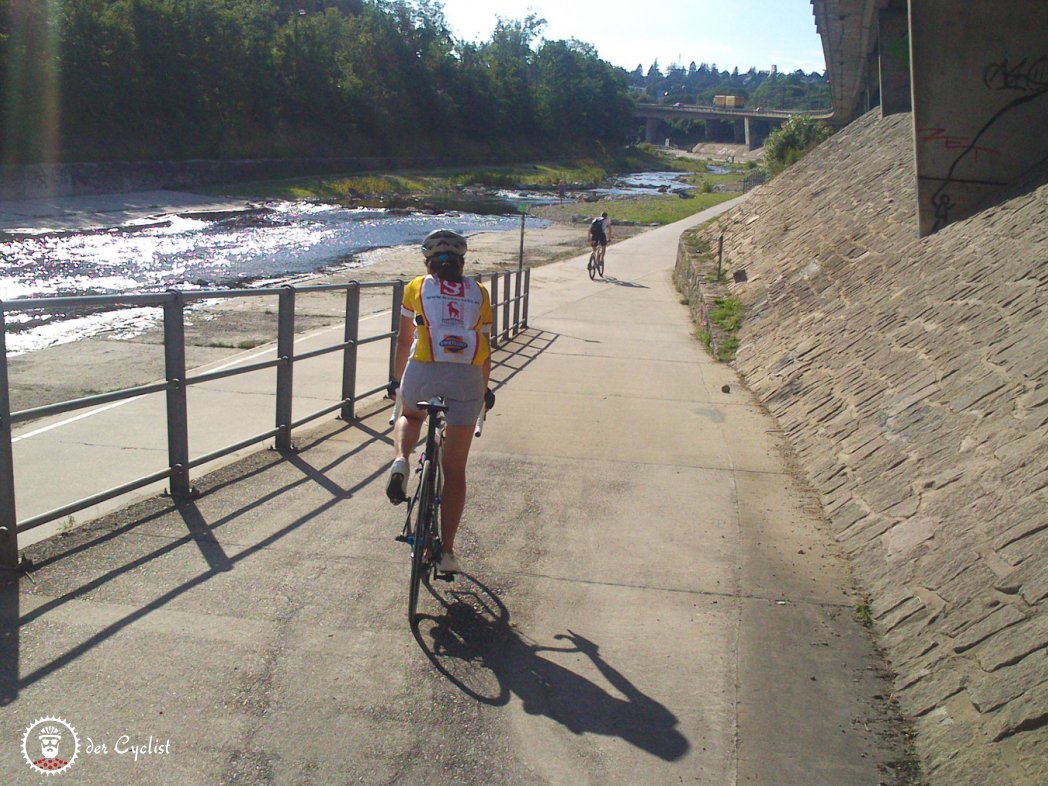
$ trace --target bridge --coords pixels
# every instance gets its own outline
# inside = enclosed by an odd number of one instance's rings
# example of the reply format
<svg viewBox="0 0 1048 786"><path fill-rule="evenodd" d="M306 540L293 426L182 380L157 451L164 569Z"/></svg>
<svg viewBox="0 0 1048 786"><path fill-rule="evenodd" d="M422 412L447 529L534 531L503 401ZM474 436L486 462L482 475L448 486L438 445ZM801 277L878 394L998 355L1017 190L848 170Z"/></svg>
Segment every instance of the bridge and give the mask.
<svg viewBox="0 0 1048 786"><path fill-rule="evenodd" d="M680 104L669 105L657 104L638 104L633 113L633 117L645 120L645 142L657 143L659 122L684 119L705 121L707 138L711 141L730 141L736 144L745 144L750 151L759 147L771 132L779 127L791 116L802 113L820 119L828 119L833 115L832 110L764 109L760 107L750 108L738 108L702 105Z"/></svg>
<svg viewBox="0 0 1048 786"><path fill-rule="evenodd" d="M912 112L917 180L917 225L922 237L986 208L1048 162L1048 137L1041 131L1048 120L1048 4L989 0L976 4L959 4L952 0L926 0L912 5L905 0L811 0L817 29L822 39L834 110L830 123L841 128L877 106L883 116Z"/></svg>

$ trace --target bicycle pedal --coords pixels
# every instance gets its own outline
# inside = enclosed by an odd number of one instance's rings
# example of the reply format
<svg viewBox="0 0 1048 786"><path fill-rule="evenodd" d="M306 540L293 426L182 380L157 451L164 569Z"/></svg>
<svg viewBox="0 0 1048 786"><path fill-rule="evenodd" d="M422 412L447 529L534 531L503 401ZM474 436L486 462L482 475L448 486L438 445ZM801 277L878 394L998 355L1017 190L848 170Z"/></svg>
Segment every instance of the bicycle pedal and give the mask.
<svg viewBox="0 0 1048 786"><path fill-rule="evenodd" d="M411 539L407 536L402 534L395 537L395 541L400 542L407 543L411 543Z"/></svg>
<svg viewBox="0 0 1048 786"><path fill-rule="evenodd" d="M455 579L456 573L452 572L439 572L435 571L435 575L437 579L448 582L453 582Z"/></svg>

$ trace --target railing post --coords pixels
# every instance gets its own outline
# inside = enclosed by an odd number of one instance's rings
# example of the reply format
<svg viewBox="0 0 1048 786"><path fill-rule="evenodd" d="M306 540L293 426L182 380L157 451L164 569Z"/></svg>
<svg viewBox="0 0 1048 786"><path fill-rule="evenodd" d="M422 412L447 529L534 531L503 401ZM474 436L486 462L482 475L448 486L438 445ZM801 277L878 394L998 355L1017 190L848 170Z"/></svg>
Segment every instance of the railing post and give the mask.
<svg viewBox="0 0 1048 786"><path fill-rule="evenodd" d="M359 327L360 289L358 282L351 282L346 293L345 323L344 340L347 344L343 353L343 369L342 392L341 396L343 403L340 416L342 420L351 421L355 418L355 392Z"/></svg>
<svg viewBox="0 0 1048 786"><path fill-rule="evenodd" d="M17 515L15 501L14 470L12 435L6 341L6 323L2 304L0 304L0 570L16 570L19 566L17 528Z"/></svg>
<svg viewBox="0 0 1048 786"><path fill-rule="evenodd" d="M280 363L277 367L276 412L276 427L280 430L276 436L275 448L282 453L292 451L291 433L293 390L295 291L293 286L284 284L283 291L279 294L277 352Z"/></svg>
<svg viewBox="0 0 1048 786"><path fill-rule="evenodd" d="M392 295L391 336L389 359L388 380L394 379L395 374L396 356L402 304L405 284L399 280L394 283Z"/></svg>
<svg viewBox="0 0 1048 786"><path fill-rule="evenodd" d="M166 394L167 435L168 449L168 465L172 472L168 491L173 499L182 499L192 496L188 468L189 458L187 401L184 319L184 302L182 294L176 290L169 290L170 299L164 302L163 313L165 377L169 385Z"/></svg>
<svg viewBox="0 0 1048 786"><path fill-rule="evenodd" d="M498 307L499 303L498 298L498 293L499 289L498 282L498 273L492 273L490 283L491 290L490 295L493 320L491 330L490 337L492 349L497 349L499 345L498 330Z"/></svg>
<svg viewBox="0 0 1048 786"><path fill-rule="evenodd" d="M518 269L515 278L514 292L515 291L513 311L514 315L513 320L513 335L516 336L520 331L520 321L521 289L523 273L521 269Z"/></svg>
<svg viewBox="0 0 1048 786"><path fill-rule="evenodd" d="M524 271L524 295L522 321L521 329L526 329L528 326L528 311L530 299L530 276L531 268L529 268Z"/></svg>
<svg viewBox="0 0 1048 786"><path fill-rule="evenodd" d="M511 273L506 270L504 277L505 299L503 303L503 312L502 329L503 343L508 342L509 338L509 330L510 326L509 322L510 290L510 280Z"/></svg>

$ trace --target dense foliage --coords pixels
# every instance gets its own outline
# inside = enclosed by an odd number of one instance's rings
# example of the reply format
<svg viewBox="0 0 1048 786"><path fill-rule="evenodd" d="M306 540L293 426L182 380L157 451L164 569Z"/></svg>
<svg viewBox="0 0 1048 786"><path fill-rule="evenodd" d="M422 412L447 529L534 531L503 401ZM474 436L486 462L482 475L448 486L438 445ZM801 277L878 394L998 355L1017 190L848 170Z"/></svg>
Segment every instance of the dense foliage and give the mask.
<svg viewBox="0 0 1048 786"><path fill-rule="evenodd" d="M825 76L814 72L807 74L799 70L786 75L775 70L758 72L754 67L742 74L736 67L732 72L718 70L717 66L704 63L697 66L693 61L687 69L673 64L663 73L656 60L645 72L640 64L629 76L629 87L642 101L713 105L715 95L734 95L744 100L747 106L771 109L806 110L811 111L830 108L831 102L828 82Z"/></svg>
<svg viewBox="0 0 1048 786"><path fill-rule="evenodd" d="M496 150L515 150L518 157L570 150L629 137L633 124L625 72L601 60L591 46L577 41L539 41L544 22L531 15L520 21L501 20L486 43L459 43L449 32L440 4L431 0L0 0L0 83L3 87L0 141L5 161L308 156L433 155L462 158L489 156Z"/></svg>
<svg viewBox="0 0 1048 786"><path fill-rule="evenodd" d="M830 136L831 132L826 124L803 115L794 115L787 120L781 128L771 133L764 145L764 153L765 167L772 175L777 174L801 158L810 150Z"/></svg>

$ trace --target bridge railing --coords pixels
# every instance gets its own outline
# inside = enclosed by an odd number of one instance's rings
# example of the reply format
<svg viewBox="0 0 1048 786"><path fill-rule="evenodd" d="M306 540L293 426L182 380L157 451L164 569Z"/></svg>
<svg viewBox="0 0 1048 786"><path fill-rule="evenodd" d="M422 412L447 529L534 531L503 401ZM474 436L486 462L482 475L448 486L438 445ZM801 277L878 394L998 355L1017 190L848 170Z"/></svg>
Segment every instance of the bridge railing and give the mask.
<svg viewBox="0 0 1048 786"><path fill-rule="evenodd" d="M171 290L161 293L28 299L0 302L0 570L17 568L19 534L161 481L168 481L172 498L192 497L190 470L272 438L276 449L285 453L291 449L293 431L336 410L344 421L354 420L357 401L385 393L386 382L363 390L357 388L357 349L370 343L389 342L389 378L393 375L400 310L405 281L385 281L242 290ZM91 308L151 307L162 308L165 378L160 381L12 412L6 339L7 314L43 311L70 315ZM13 429L19 423L161 393L165 395L167 465L135 479L19 521L17 517ZM189 304L212 300L277 297L276 358L191 376L186 369L185 311ZM187 391L191 386L266 369L276 369L274 427L195 457L190 451ZM295 352L295 312L298 295L321 292L345 292L344 331L340 342L299 354ZM517 271L476 276L476 280L489 284L494 321L491 334L492 348L500 347L527 326L530 289L530 268ZM292 420L293 370L296 363L330 353L342 353L341 378L332 381L340 390L338 402L299 418ZM390 289L391 317L388 330L365 337L360 337L360 297L362 289Z"/></svg>

